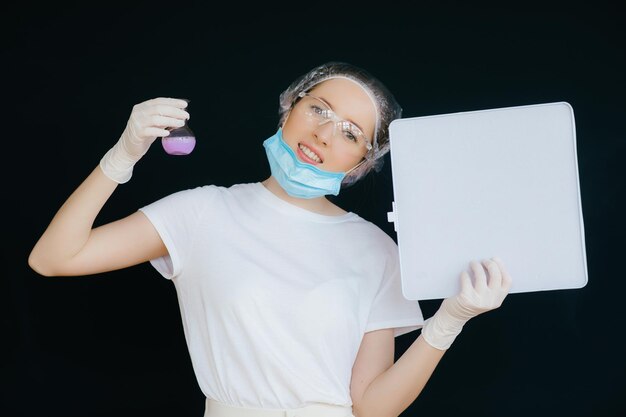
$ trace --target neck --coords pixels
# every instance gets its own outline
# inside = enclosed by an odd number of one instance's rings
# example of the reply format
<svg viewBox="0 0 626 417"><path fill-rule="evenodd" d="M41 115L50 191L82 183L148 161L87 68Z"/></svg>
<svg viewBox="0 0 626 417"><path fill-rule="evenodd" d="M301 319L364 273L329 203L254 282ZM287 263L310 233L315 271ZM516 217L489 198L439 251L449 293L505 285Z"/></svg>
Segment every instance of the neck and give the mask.
<svg viewBox="0 0 626 417"><path fill-rule="evenodd" d="M267 189L281 199L289 203L312 212L325 215L338 215L345 214L345 211L332 203L323 196L315 198L309 199L294 197L287 194L274 177L271 176L261 183L267 188Z"/></svg>

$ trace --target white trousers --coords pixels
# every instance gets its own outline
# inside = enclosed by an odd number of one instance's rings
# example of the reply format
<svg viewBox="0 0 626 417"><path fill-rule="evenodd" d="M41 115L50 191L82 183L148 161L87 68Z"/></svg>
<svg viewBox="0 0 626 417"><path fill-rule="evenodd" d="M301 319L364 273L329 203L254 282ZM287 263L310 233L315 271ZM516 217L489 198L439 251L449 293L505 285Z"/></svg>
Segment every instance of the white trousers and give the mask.
<svg viewBox="0 0 626 417"><path fill-rule="evenodd" d="M220 403L211 399L207 398L204 417L353 417L351 406L345 406L326 404L316 404L294 409L270 409L250 408L236 407Z"/></svg>

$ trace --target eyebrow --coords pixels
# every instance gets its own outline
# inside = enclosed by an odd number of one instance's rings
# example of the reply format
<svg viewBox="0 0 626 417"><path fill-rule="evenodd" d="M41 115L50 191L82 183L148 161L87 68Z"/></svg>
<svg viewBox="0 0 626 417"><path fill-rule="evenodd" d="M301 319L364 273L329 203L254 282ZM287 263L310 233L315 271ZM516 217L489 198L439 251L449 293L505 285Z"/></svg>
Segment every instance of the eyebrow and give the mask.
<svg viewBox="0 0 626 417"><path fill-rule="evenodd" d="M319 98L326 104L330 107L333 112L335 112L333 107L331 103L326 99L320 96ZM345 119L349 122L353 124L359 128L363 134L364 136L365 134L363 128L357 124L357 123L350 119Z"/></svg>

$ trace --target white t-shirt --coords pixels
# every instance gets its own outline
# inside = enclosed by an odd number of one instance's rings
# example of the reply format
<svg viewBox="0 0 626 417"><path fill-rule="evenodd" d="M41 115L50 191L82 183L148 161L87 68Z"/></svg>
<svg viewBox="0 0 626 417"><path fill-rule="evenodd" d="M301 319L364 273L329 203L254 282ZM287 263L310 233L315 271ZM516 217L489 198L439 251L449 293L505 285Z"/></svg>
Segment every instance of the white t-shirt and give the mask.
<svg viewBox="0 0 626 417"><path fill-rule="evenodd" d="M293 205L277 197L259 182L228 187L203 186L174 193L140 209L152 221L170 255L150 261L156 270L174 283L178 297L185 336L196 377L204 396L220 402L241 407L274 408L295 408L317 402L352 406L350 388L351 372L364 332L395 327L395 337L422 327L423 318L418 302L406 300L402 295L397 244L380 228L352 213L336 216L320 215Z"/></svg>

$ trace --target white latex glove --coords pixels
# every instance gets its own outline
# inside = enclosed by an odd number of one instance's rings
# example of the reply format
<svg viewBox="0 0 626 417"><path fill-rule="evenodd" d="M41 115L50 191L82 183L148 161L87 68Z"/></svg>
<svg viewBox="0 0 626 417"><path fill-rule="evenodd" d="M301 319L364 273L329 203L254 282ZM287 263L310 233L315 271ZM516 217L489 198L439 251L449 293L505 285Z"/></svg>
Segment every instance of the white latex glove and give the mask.
<svg viewBox="0 0 626 417"><path fill-rule="evenodd" d="M169 129L181 127L190 116L184 109L187 105L187 101L181 99L167 98L155 98L135 105L128 120L126 127L118 141L102 158L99 165L106 176L120 184L128 182L132 175L133 167L148 150L150 146L157 138L169 135Z"/></svg>
<svg viewBox="0 0 626 417"><path fill-rule="evenodd" d="M490 310L497 308L501 305L509 291L512 280L507 272L501 259L496 257L483 261L484 268L476 261L469 262L475 279L473 284L468 273L464 270L461 275L461 291L458 295L445 299L436 313L426 321L422 330L422 336L429 345L441 350L448 349L467 321L473 317ZM485 269L489 272L489 279L487 280Z"/></svg>

